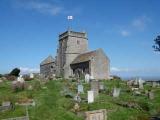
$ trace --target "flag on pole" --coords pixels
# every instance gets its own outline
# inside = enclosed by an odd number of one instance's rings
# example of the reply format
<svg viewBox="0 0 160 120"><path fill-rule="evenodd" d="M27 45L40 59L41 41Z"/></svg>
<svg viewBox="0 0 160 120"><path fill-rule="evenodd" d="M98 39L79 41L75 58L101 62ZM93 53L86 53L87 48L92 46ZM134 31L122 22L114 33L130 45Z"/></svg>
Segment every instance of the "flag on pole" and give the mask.
<svg viewBox="0 0 160 120"><path fill-rule="evenodd" d="M72 20L73 18L73 16L68 16L67 18L68 20Z"/></svg>

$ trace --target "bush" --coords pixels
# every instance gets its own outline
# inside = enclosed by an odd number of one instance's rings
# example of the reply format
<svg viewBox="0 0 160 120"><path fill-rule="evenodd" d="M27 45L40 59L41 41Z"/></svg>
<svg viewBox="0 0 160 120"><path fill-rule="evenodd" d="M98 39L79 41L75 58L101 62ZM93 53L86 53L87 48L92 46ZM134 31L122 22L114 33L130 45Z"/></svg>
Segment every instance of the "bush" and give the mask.
<svg viewBox="0 0 160 120"><path fill-rule="evenodd" d="M7 80L12 81L16 80L16 76L11 75L7 75L6 78Z"/></svg>

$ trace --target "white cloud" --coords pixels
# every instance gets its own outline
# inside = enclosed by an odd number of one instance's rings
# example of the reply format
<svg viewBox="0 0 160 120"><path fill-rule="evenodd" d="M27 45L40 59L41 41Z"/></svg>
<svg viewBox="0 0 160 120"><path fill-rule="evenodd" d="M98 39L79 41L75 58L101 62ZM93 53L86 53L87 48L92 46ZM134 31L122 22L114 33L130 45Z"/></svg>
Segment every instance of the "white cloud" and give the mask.
<svg viewBox="0 0 160 120"><path fill-rule="evenodd" d="M123 69L125 68L123 68L111 67L111 72L128 72L130 70L127 68Z"/></svg>
<svg viewBox="0 0 160 120"><path fill-rule="evenodd" d="M52 2L48 2L44 1L46 2L42 1L44 2L32 0L24 1L26 0L19 1L21 0L17 0L16 4L18 7L22 7L29 10L33 10L38 12L46 14L55 15L62 13L63 9L64 8Z"/></svg>
<svg viewBox="0 0 160 120"><path fill-rule="evenodd" d="M148 17L146 16L142 16L140 17L139 17L133 20L132 22L132 26L138 29L139 30L144 30L147 26L147 24L152 20Z"/></svg>
<svg viewBox="0 0 160 120"><path fill-rule="evenodd" d="M39 73L41 71L37 68L32 68L24 67L20 67L21 73L22 74L37 73Z"/></svg>
<svg viewBox="0 0 160 120"><path fill-rule="evenodd" d="M122 36L126 37L130 35L130 32L126 30L121 30L120 33Z"/></svg>

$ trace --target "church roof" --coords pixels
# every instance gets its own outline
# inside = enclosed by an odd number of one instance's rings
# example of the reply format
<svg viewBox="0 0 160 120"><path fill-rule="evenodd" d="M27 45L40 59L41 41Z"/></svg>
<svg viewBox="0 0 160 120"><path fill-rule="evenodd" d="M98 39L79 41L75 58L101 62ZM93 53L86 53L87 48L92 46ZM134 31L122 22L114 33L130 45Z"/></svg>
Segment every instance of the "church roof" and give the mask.
<svg viewBox="0 0 160 120"><path fill-rule="evenodd" d="M51 56L49 56L39 64L42 65L48 64L56 61L55 60L52 56Z"/></svg>
<svg viewBox="0 0 160 120"><path fill-rule="evenodd" d="M74 64L88 61L90 60L97 55L98 52L102 50L103 49L99 49L92 51L81 54L77 56L71 64Z"/></svg>

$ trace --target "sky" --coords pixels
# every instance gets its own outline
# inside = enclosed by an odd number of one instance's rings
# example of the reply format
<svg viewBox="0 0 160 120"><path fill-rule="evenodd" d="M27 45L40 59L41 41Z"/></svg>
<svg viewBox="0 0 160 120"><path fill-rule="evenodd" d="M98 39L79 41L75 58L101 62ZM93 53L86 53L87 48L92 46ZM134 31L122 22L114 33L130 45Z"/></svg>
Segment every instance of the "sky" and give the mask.
<svg viewBox="0 0 160 120"><path fill-rule="evenodd" d="M160 9L160 1L158 0L94 0L20 0L0 0L0 73L2 74L10 72L13 68L18 67L24 72L35 72L39 71L39 63L49 55L55 56L58 43L58 35L67 30L68 26L71 26L73 31L86 31L88 35L89 49L94 50L101 47L110 59L110 68L111 74L118 75L122 77L138 76L153 77L160 77L160 54L152 49L156 36L160 34L160 17L159 13ZM70 23L67 19L68 14L74 17Z"/></svg>

